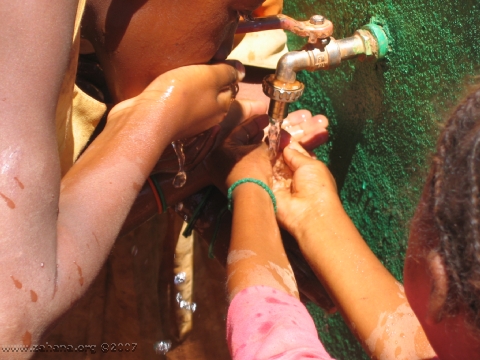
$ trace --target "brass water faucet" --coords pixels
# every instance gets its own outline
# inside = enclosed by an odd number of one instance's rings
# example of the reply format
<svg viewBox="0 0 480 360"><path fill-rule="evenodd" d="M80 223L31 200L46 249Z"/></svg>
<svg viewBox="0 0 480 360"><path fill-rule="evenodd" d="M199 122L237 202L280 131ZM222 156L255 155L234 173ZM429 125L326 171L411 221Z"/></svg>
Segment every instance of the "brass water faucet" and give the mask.
<svg viewBox="0 0 480 360"><path fill-rule="evenodd" d="M368 24L359 29L350 37L338 40L333 38L333 23L321 15L313 15L308 21L298 21L282 14L274 16L243 21L238 24L237 33L243 33L277 29L289 30L297 35L308 38L308 42L302 50L289 52L282 56L278 62L275 74L265 77L263 81L263 91L271 99L268 112L271 122L280 123L287 117L289 104L299 99L304 90L304 84L296 79L296 72L303 70L313 71L331 69L339 66L343 60L357 58L362 61L367 60L375 61L384 58L388 51L388 39L381 26L374 24Z"/></svg>

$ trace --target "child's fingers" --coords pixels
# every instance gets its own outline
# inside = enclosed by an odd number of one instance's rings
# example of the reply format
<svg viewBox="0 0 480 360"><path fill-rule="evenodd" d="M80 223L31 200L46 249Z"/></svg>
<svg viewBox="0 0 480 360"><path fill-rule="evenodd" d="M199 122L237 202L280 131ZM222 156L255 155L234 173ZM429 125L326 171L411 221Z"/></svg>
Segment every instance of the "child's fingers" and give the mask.
<svg viewBox="0 0 480 360"><path fill-rule="evenodd" d="M294 172L302 166L310 164L313 161L309 154L297 143L292 143L284 149L283 153L285 162L289 167Z"/></svg>
<svg viewBox="0 0 480 360"><path fill-rule="evenodd" d="M234 102L234 104L238 104L238 108L241 112L244 118L247 119L255 115L265 114L267 110L265 103L261 101L255 100L238 100ZM233 108L233 103L232 106Z"/></svg>
<svg viewBox="0 0 480 360"><path fill-rule="evenodd" d="M267 114L255 116L245 122L235 130L232 134L232 141L238 145L244 145L248 144L260 134L261 134L263 138L263 128L267 125L269 120Z"/></svg>
<svg viewBox="0 0 480 360"><path fill-rule="evenodd" d="M292 142L289 146L289 148L293 149L297 151L306 156L309 156L308 152L297 142Z"/></svg>
<svg viewBox="0 0 480 360"><path fill-rule="evenodd" d="M216 85L217 93L217 103L223 108L229 109L228 108L238 92L238 82L244 78L245 74L245 69L241 63L237 61L230 61L227 63L219 63L212 65L208 65L210 76L209 81Z"/></svg>

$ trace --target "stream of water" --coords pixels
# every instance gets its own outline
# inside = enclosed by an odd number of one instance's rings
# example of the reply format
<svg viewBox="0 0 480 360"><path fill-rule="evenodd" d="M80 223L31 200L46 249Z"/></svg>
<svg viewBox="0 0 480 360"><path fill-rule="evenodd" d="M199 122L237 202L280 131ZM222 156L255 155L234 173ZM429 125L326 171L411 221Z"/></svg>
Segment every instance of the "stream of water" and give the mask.
<svg viewBox="0 0 480 360"><path fill-rule="evenodd" d="M271 160L275 159L276 156L278 152L280 142L281 134L281 129L282 121L278 121L274 119L270 118L270 123L268 131L269 149L270 158Z"/></svg>

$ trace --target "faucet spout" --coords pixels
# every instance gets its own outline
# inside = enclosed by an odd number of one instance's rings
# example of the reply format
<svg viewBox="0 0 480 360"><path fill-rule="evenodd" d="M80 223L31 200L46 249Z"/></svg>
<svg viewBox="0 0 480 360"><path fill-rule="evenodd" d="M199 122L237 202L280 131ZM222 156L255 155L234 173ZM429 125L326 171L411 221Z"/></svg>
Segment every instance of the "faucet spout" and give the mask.
<svg viewBox="0 0 480 360"><path fill-rule="evenodd" d="M386 34L380 26L373 24L368 24L355 32L353 36L343 39L337 40L332 37L318 39L315 43L308 43L302 51L292 51L282 56L278 62L275 74L267 76L263 82L263 91L271 99L268 114L276 121L281 121L287 116L289 103L296 101L303 93L304 85L296 79L297 72L303 70L311 71L332 69L339 66L343 60L357 58L362 61L371 59L376 60L384 58L388 51L388 40Z"/></svg>

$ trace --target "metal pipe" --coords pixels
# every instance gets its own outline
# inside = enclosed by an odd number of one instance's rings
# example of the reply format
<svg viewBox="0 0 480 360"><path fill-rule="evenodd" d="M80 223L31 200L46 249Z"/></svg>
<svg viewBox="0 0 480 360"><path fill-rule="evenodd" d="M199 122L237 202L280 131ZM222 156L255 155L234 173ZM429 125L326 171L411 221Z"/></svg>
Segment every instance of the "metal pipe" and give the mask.
<svg viewBox="0 0 480 360"><path fill-rule="evenodd" d="M299 21L282 14L261 18L257 18L249 20L240 21L237 28L236 33L239 34L268 30L281 29L290 31L295 34L302 37L308 37L308 43L316 43L318 39L324 39L330 37L333 33L333 24L321 15L313 15L308 21Z"/></svg>
<svg viewBox="0 0 480 360"><path fill-rule="evenodd" d="M361 36L353 36L348 38L336 40L338 46L340 50L342 60L346 60L351 59L357 57L362 54L365 54L365 47L364 43L360 37Z"/></svg>
<svg viewBox="0 0 480 360"><path fill-rule="evenodd" d="M378 25L370 24L361 29L357 30L353 36L338 40L331 37L327 40L322 38L314 44L307 44L306 50L290 52L282 56L278 62L275 75L267 76L263 82L263 89L265 94L270 97L269 115L275 121L282 121L288 113L288 104L297 100L303 93L304 85L296 80L296 72L303 70L314 71L331 69L339 66L343 60L357 58L361 60L370 59L381 59L386 55L388 48L388 41L384 32Z"/></svg>

